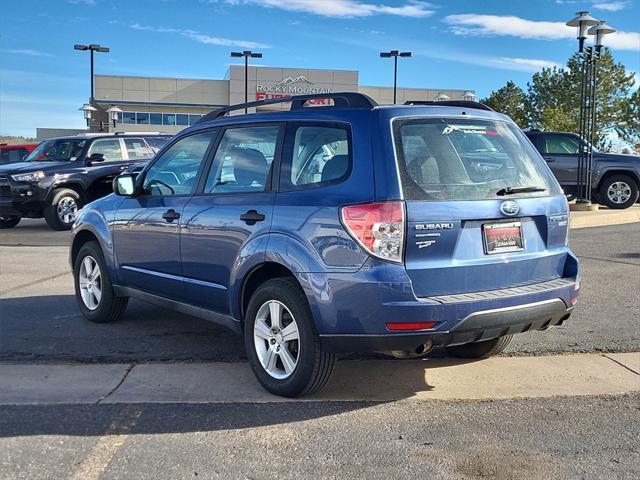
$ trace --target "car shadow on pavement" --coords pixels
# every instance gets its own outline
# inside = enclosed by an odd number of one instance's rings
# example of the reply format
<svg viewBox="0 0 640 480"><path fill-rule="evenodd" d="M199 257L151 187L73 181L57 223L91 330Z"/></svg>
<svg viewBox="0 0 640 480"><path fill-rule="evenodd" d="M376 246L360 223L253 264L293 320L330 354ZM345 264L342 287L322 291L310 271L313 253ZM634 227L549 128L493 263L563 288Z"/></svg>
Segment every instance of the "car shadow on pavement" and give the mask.
<svg viewBox="0 0 640 480"><path fill-rule="evenodd" d="M62 404L42 399L42 404L0 405L0 437L39 435L104 435L107 430L111 433L173 433L254 427L302 421L330 415L335 415L409 398L435 388L427 383L428 369L459 365L464 362L446 359L391 360L377 363L377 369L367 368L366 357L357 358L349 361L337 362L333 377L322 392L295 402L295 408L281 407L289 402L283 399L251 403L244 398L237 398L246 406L242 408L232 399L224 403L157 403L138 403ZM73 295L53 295L49 296L0 299L0 361L9 364L55 364L60 362L74 364L117 363L143 364L157 362L168 365L172 362L245 362L242 341L238 335L205 321L155 308L146 304L133 302L121 321L111 324L92 324L79 315ZM230 385L218 384L215 389L226 390Z"/></svg>

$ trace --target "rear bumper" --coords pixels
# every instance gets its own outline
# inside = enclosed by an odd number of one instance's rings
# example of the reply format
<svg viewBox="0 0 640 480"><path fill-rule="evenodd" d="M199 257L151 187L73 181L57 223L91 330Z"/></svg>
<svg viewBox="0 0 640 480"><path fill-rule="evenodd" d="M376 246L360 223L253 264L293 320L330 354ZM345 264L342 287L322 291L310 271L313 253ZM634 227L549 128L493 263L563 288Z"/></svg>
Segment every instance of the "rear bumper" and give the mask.
<svg viewBox="0 0 640 480"><path fill-rule="evenodd" d="M321 340L324 348L332 352L364 352L414 349L429 340L436 346L447 346L487 340L503 336L535 330L542 330L552 326L562 324L571 314L572 307L567 307L563 300L557 298L534 303L474 312L466 317L451 330L403 334L358 334L354 335L344 334L333 335L329 334L321 335Z"/></svg>

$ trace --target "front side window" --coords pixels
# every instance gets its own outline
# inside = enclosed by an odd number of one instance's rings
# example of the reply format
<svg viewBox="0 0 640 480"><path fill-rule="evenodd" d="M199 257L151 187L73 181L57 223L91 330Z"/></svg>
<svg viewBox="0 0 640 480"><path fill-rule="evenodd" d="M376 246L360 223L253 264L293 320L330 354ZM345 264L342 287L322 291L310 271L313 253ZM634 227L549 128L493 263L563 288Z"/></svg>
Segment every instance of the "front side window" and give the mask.
<svg viewBox="0 0 640 480"><path fill-rule="evenodd" d="M100 139L93 142L88 152L88 156L97 153L104 155L104 159L106 162L115 161L123 161L124 157L119 138L113 139Z"/></svg>
<svg viewBox="0 0 640 480"><path fill-rule="evenodd" d="M226 130L216 153L205 187L205 193L258 192L266 191L270 167L273 160L280 130L279 126L258 127L234 128Z"/></svg>
<svg viewBox="0 0 640 480"><path fill-rule="evenodd" d="M77 159L81 155L86 143L86 139L60 139L56 140L50 140L42 142L24 161L72 161Z"/></svg>
<svg viewBox="0 0 640 480"><path fill-rule="evenodd" d="M293 187L316 186L322 184L334 183L346 178L351 168L351 151L348 127L336 125L301 125L292 125L288 128L286 149L283 166L283 182L285 187Z"/></svg>
<svg viewBox="0 0 640 480"><path fill-rule="evenodd" d="M125 147L127 150L129 160L145 160L150 158L154 155L154 151L147 144L143 139L139 138L124 138Z"/></svg>
<svg viewBox="0 0 640 480"><path fill-rule="evenodd" d="M205 159L209 147L216 135L216 131L208 131L203 133L189 136L178 141L166 150L148 170L143 185L143 192L150 195L170 196L175 195L187 195L191 193L196 183L198 170Z"/></svg>
<svg viewBox="0 0 640 480"><path fill-rule="evenodd" d="M545 151L548 154L572 154L577 155L579 152L579 142L578 138L568 135L544 135Z"/></svg>
<svg viewBox="0 0 640 480"><path fill-rule="evenodd" d="M449 119L424 119L394 121L394 135L404 195L407 200L474 200L497 198L497 192L506 188L534 188L539 191L518 194L524 196L541 196L561 193L556 182L522 132L516 127L501 121Z"/></svg>

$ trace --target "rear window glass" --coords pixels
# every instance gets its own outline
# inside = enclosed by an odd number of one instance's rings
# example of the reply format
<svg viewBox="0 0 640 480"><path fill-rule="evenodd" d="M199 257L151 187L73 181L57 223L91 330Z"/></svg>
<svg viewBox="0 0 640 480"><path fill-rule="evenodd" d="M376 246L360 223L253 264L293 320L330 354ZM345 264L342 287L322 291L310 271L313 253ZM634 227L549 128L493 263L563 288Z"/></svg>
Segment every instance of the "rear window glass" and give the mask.
<svg viewBox="0 0 640 480"><path fill-rule="evenodd" d="M516 127L500 121L456 119L425 119L394 121L394 134L404 195L407 200L475 200L495 198L498 191L507 188L515 189L533 187L545 190L537 192L519 193L516 196L542 196L560 193L559 187L546 166L520 130Z"/></svg>

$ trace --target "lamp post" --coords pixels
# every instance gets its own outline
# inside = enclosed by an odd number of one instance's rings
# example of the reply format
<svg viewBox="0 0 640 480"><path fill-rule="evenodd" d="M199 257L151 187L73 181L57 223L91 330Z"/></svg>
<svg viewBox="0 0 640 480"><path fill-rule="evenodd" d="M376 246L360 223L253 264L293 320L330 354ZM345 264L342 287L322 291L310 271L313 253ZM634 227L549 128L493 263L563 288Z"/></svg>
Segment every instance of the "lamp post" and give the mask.
<svg viewBox="0 0 640 480"><path fill-rule="evenodd" d="M579 44L578 51L582 56L582 66L578 133L584 144L579 147L576 185L577 193L576 209L582 209L589 210L597 208L591 201L593 154L593 145L596 133L597 93L597 62L600 57L605 36L616 31L604 22L591 17L587 11L577 12L576 17L566 23L567 26L577 27ZM594 46L585 47L585 42L588 34L595 37Z"/></svg>
<svg viewBox="0 0 640 480"><path fill-rule="evenodd" d="M90 104L86 103L81 107L78 110L83 111L85 120L86 120L87 126L90 130L92 125L93 112L97 112L97 109Z"/></svg>
<svg viewBox="0 0 640 480"><path fill-rule="evenodd" d="M122 112L122 110L118 107L113 105L108 109L106 111L109 116L109 119L112 123L114 129L115 129L119 114L123 113Z"/></svg>
<svg viewBox="0 0 640 480"><path fill-rule="evenodd" d="M78 44L74 45L74 50L85 51L90 51L90 104L93 105L94 101L94 52L107 53L109 52L109 48L100 46L99 44L93 44L87 45Z"/></svg>
<svg viewBox="0 0 640 480"><path fill-rule="evenodd" d="M380 58L394 58L394 73L393 96L393 103L396 104L397 92L397 65L398 57L406 58L412 55L410 51L401 52L397 50L392 50L388 52L380 52Z"/></svg>
<svg viewBox="0 0 640 480"><path fill-rule="evenodd" d="M447 95L441 92L439 92L435 99L436 102L443 102L451 100L449 99L451 98Z"/></svg>
<svg viewBox="0 0 640 480"><path fill-rule="evenodd" d="M231 57L237 58L244 57L244 62L245 84L245 103L248 103L248 58L262 58L262 53L254 52L246 50L242 52L231 52ZM245 114L249 113L246 106L245 108Z"/></svg>

